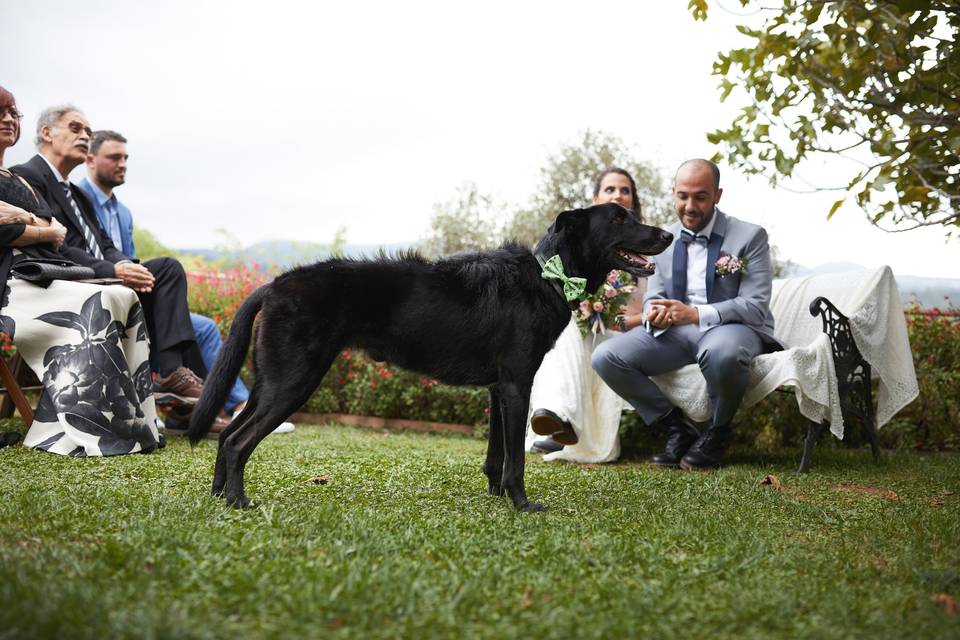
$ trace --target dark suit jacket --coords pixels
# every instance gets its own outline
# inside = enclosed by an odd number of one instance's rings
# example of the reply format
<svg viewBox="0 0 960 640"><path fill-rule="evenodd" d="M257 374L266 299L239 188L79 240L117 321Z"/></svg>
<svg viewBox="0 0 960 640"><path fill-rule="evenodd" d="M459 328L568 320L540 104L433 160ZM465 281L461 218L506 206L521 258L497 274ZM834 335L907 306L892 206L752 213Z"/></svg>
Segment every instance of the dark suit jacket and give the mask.
<svg viewBox="0 0 960 640"><path fill-rule="evenodd" d="M114 263L130 259L117 249L108 235L99 224L95 211L86 194L79 188L71 183L71 194L81 211L87 224L93 232L105 259L101 260L94 257L88 250L79 221L62 188L48 164L39 154L24 163L10 168L12 172L23 177L45 200L52 213L67 230L65 242L60 251L69 259L79 264L93 267L97 277L115 277Z"/></svg>

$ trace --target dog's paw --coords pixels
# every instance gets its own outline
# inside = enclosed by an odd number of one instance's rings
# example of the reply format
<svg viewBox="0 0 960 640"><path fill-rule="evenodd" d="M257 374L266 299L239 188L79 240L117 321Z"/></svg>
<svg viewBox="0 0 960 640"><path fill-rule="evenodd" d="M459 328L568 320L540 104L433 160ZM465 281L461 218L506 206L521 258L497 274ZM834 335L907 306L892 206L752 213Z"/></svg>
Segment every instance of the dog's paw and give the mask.
<svg viewBox="0 0 960 640"><path fill-rule="evenodd" d="M518 511L529 513L536 513L545 512L549 510L545 505L539 503L533 502L528 502L524 504L517 507Z"/></svg>
<svg viewBox="0 0 960 640"><path fill-rule="evenodd" d="M251 502L244 494L239 496L233 497L227 496L225 499L227 505L239 509L250 509L258 507L257 503Z"/></svg>

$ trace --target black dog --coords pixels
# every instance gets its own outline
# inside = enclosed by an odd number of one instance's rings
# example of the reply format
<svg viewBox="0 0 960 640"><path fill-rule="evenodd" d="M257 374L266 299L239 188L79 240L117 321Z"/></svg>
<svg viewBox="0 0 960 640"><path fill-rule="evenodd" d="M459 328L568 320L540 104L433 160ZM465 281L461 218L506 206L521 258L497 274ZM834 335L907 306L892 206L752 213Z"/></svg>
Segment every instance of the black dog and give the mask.
<svg viewBox="0 0 960 640"><path fill-rule="evenodd" d="M672 234L640 223L631 212L613 203L561 213L533 252L513 243L491 251L457 255L431 263L413 253L394 259L355 260L335 259L293 269L252 293L241 306L192 416L189 435L194 443L207 433L246 357L255 316L262 310L254 351L256 376L248 404L220 436L212 492L233 506L249 506L243 483L244 468L257 443L307 401L342 348L363 348L373 357L457 385L481 385L490 387L490 430L484 469L492 495L508 494L518 510L542 510L543 506L528 501L524 486L524 434L532 381L543 357L567 324L578 301L567 302L558 283L541 278L543 262L558 255L566 275L586 278L586 291L595 291L611 269L622 269L644 278L652 273L652 264L641 256L661 253L672 241Z"/></svg>

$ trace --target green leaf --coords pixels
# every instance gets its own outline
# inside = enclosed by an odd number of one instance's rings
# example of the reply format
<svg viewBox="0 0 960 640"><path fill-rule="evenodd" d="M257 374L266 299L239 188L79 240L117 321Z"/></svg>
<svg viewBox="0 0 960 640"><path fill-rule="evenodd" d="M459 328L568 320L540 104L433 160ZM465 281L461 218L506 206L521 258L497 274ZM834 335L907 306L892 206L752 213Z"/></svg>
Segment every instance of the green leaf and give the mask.
<svg viewBox="0 0 960 640"><path fill-rule="evenodd" d="M705 21L707 19L708 3L704 0L690 0L687 8L691 11L695 20Z"/></svg>
<svg viewBox="0 0 960 640"><path fill-rule="evenodd" d="M722 78L720 85L722 89L720 97L720 101L725 101L728 96L732 90L735 86L735 84L726 78Z"/></svg>
<svg viewBox="0 0 960 640"><path fill-rule="evenodd" d="M842 205L845 201L845 197L841 199L836 201L832 206L829 211L826 220L830 220L837 211Z"/></svg>

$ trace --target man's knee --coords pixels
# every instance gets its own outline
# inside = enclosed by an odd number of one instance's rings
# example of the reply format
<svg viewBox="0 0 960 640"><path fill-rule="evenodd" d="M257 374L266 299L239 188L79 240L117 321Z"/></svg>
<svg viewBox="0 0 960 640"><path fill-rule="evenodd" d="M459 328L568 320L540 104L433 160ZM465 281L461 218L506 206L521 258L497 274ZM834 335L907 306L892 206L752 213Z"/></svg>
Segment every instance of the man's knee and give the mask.
<svg viewBox="0 0 960 640"><path fill-rule="evenodd" d="M713 345L700 351L697 356L697 361L700 367L704 372L711 371L713 375L720 376L735 374L750 368L753 356L749 349L742 345L732 342L726 342Z"/></svg>
<svg viewBox="0 0 960 640"><path fill-rule="evenodd" d="M618 369L622 370L624 366L623 362L611 347L611 341L609 340L595 347L591 357L591 366L602 379L606 379L611 372Z"/></svg>

